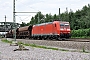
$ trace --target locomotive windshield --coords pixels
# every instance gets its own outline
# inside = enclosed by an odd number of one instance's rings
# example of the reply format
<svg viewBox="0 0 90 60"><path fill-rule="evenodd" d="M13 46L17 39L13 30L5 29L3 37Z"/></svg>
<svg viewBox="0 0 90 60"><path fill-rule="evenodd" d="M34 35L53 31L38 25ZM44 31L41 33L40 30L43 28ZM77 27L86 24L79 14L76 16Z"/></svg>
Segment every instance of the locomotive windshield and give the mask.
<svg viewBox="0 0 90 60"><path fill-rule="evenodd" d="M64 24L60 24L60 26L64 26Z"/></svg>
<svg viewBox="0 0 90 60"><path fill-rule="evenodd" d="M65 27L69 27L69 24L65 24Z"/></svg>
<svg viewBox="0 0 90 60"><path fill-rule="evenodd" d="M61 29L63 27L69 27L69 24L67 23L64 23L60 24Z"/></svg>

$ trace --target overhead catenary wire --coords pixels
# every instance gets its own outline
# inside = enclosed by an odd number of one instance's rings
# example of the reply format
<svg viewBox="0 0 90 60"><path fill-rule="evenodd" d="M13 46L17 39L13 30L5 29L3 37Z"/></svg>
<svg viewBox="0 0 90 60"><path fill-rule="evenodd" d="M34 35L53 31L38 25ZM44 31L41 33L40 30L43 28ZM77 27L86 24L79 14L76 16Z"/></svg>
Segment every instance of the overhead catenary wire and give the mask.
<svg viewBox="0 0 90 60"><path fill-rule="evenodd" d="M38 9L31 7L31 5L24 4L26 3L21 1L22 0L17 0L18 2L17 1L16 5L19 4L23 4L25 7L30 8L34 10L39 11ZM40 1L39 0L39 4L41 2L41 3L45 1ZM32 1L31 0L31 2L32 2Z"/></svg>
<svg viewBox="0 0 90 60"><path fill-rule="evenodd" d="M29 21L25 19L29 18L27 17L23 19L22 18L18 16L20 19L20 21L18 22L25 21Z"/></svg>

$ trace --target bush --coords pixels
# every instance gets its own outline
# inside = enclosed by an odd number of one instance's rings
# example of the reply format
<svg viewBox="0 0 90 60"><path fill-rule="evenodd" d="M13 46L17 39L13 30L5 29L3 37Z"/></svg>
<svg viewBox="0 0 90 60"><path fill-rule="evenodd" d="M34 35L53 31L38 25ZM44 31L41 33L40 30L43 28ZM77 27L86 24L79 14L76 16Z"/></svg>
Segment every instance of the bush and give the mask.
<svg viewBox="0 0 90 60"><path fill-rule="evenodd" d="M85 29L73 30L71 31L72 37L86 37L90 36L90 27L89 29Z"/></svg>

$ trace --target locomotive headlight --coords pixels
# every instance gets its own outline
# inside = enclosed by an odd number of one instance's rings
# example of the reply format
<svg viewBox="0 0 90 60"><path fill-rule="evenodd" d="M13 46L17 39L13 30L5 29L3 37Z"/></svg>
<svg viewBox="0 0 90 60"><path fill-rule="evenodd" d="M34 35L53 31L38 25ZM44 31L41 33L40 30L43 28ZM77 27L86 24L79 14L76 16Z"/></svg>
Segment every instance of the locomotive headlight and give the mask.
<svg viewBox="0 0 90 60"><path fill-rule="evenodd" d="M69 31L68 33L70 33Z"/></svg>
<svg viewBox="0 0 90 60"><path fill-rule="evenodd" d="M62 33L64 32L59 32Z"/></svg>
<svg viewBox="0 0 90 60"><path fill-rule="evenodd" d="M60 28L60 30L65 30L62 28Z"/></svg>
<svg viewBox="0 0 90 60"><path fill-rule="evenodd" d="M60 35L59 33L58 35Z"/></svg>
<svg viewBox="0 0 90 60"><path fill-rule="evenodd" d="M70 29L67 29L67 31L70 31Z"/></svg>

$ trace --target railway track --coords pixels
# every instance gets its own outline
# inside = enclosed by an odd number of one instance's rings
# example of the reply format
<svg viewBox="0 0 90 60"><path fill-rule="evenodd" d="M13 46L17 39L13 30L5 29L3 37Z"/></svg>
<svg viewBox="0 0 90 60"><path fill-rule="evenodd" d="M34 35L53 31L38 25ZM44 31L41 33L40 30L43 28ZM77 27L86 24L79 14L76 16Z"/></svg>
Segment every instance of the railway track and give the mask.
<svg viewBox="0 0 90 60"><path fill-rule="evenodd" d="M90 39L80 38L70 38L72 39L67 39L64 41L69 41L80 42L90 42Z"/></svg>
<svg viewBox="0 0 90 60"><path fill-rule="evenodd" d="M68 41L79 42L90 42L90 39L78 38L72 38L70 39L65 39L55 40L57 39L51 40L49 39L45 41Z"/></svg>
<svg viewBox="0 0 90 60"><path fill-rule="evenodd" d="M54 39L52 40L48 39L45 41L67 41L80 42L90 42L90 41L89 37L88 39L82 38L72 38L68 39L62 39L58 40ZM26 40L35 40L33 39L27 39L29 38L25 39ZM41 41L43 41L42 39Z"/></svg>

